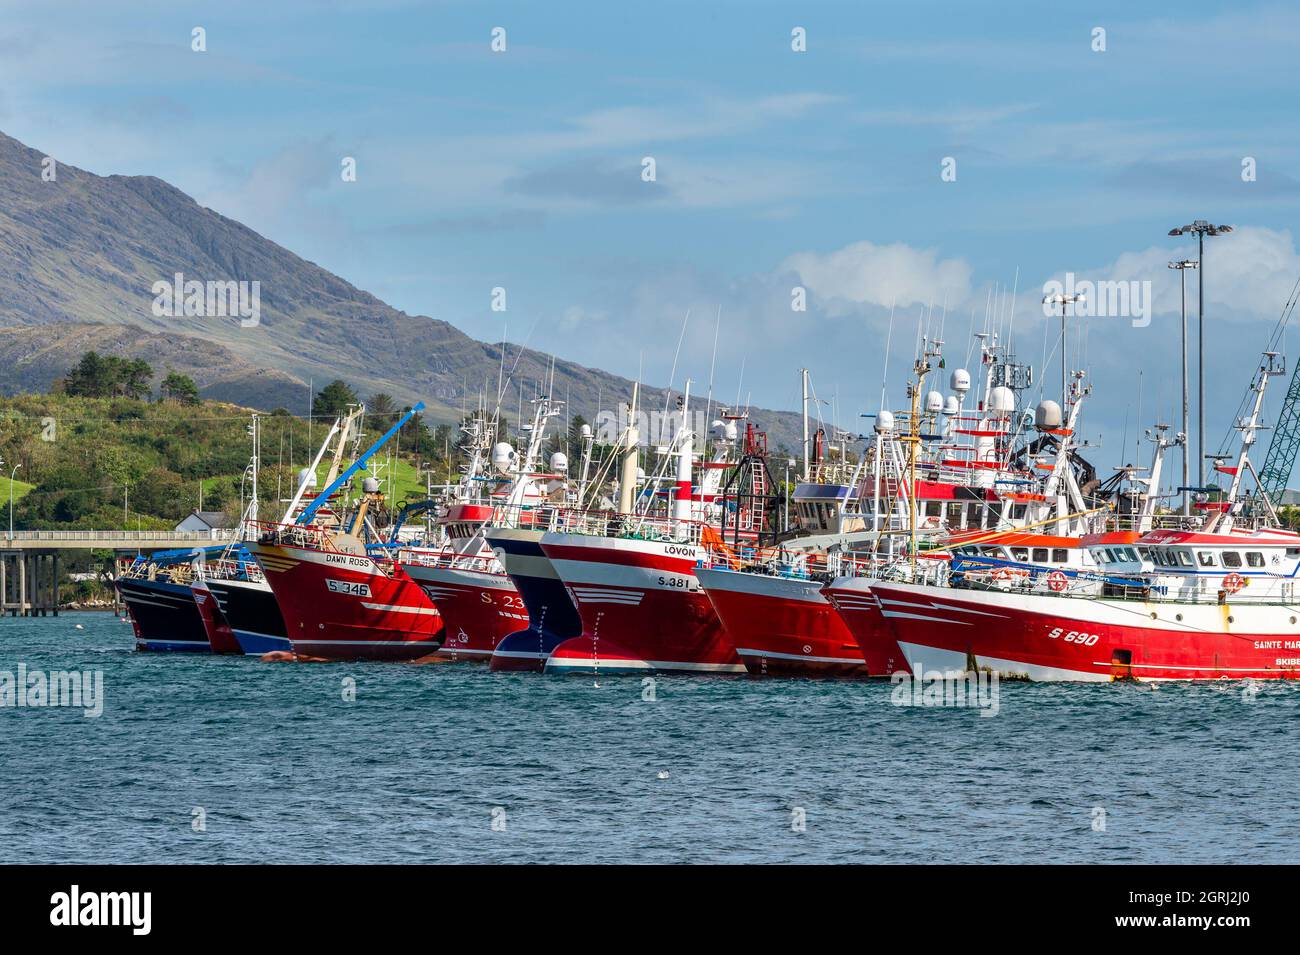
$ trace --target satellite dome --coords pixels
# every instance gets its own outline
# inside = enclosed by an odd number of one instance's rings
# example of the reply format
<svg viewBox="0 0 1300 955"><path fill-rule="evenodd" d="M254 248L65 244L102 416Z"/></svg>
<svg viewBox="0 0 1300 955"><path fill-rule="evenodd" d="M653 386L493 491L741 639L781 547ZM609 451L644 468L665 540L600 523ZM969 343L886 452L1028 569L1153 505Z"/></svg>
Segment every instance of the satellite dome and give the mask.
<svg viewBox="0 0 1300 955"><path fill-rule="evenodd" d="M553 473L560 474L567 474L569 466L567 455L562 452L557 451L550 456L550 469Z"/></svg>
<svg viewBox="0 0 1300 955"><path fill-rule="evenodd" d="M368 476L363 479L362 486L363 492L367 494L374 494L380 492L380 482L376 477Z"/></svg>
<svg viewBox="0 0 1300 955"><path fill-rule="evenodd" d="M503 472L511 470L517 459L517 454L512 446L507 442L499 442L492 448L492 464L499 470Z"/></svg>
<svg viewBox="0 0 1300 955"><path fill-rule="evenodd" d="M1062 425L1062 409L1058 403L1049 399L1045 399L1038 404L1035 413L1035 426L1040 430L1059 429Z"/></svg>
<svg viewBox="0 0 1300 955"><path fill-rule="evenodd" d="M877 416L874 428L877 433L888 433L894 431L895 423L894 415L889 410L881 410Z"/></svg>
<svg viewBox="0 0 1300 955"><path fill-rule="evenodd" d="M950 377L950 386L951 390L961 395L963 395L969 391L971 387L971 380L969 372L965 369L959 368L953 371Z"/></svg>
<svg viewBox="0 0 1300 955"><path fill-rule="evenodd" d="M925 404L925 411L928 413L938 413L942 411L944 406L944 399L941 393L937 391L931 391L926 395Z"/></svg>
<svg viewBox="0 0 1300 955"><path fill-rule="evenodd" d="M957 396L951 395L945 399L943 413L947 416L953 416L957 414L959 410L959 402Z"/></svg>
<svg viewBox="0 0 1300 955"><path fill-rule="evenodd" d="M591 426L588 424L584 423L581 427L580 431L582 438L586 439L591 437L593 432Z"/></svg>
<svg viewBox="0 0 1300 955"><path fill-rule="evenodd" d="M1012 390L1004 386L999 386L992 389L989 394L987 405L989 413L1001 415L1008 415L1014 410L1015 402L1015 396Z"/></svg>
<svg viewBox="0 0 1300 955"><path fill-rule="evenodd" d="M317 484L317 479L314 470L307 468L303 468L298 471L297 479L299 486L307 488L315 488Z"/></svg>

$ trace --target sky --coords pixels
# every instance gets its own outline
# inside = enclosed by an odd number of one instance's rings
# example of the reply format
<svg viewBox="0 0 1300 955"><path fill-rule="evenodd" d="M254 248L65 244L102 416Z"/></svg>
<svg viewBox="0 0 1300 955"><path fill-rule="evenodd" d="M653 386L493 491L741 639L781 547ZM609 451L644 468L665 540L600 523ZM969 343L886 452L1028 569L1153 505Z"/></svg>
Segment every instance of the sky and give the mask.
<svg viewBox="0 0 1300 955"><path fill-rule="evenodd" d="M942 338L948 369L969 361L971 332L992 324L1036 370L1042 397L1059 396L1060 322L1043 317L1044 283L1064 279L1150 284L1150 324L1125 314L1071 318L1066 358L1093 383L1082 426L1102 467L1149 456L1138 435L1157 420L1178 425L1180 319L1178 276L1166 263L1196 253L1193 241L1166 233L1197 218L1235 226L1232 235L1209 239L1205 262L1208 450L1217 448L1300 271L1293 221L1300 201L1300 7L1266 3L1032 3L518 2L116 2L0 3L0 129L51 156L100 174L152 174L405 311L444 319L479 339L507 339L658 385L668 382L684 323L675 383L685 378L761 407L797 408L800 367L809 367L822 414L856 430L880 405L899 406L920 330ZM505 289L505 312L492 310L495 288ZM206 50L193 50L193 30L203 28ZM341 175L346 158L355 160L355 182ZM504 51L491 49L496 28L504 30Z"/></svg>

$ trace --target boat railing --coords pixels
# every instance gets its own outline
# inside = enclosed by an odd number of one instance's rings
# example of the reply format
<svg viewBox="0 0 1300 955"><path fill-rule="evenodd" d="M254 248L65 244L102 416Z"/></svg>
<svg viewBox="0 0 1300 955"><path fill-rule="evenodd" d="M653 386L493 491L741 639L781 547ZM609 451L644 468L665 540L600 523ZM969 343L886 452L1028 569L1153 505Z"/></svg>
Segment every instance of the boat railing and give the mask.
<svg viewBox="0 0 1300 955"><path fill-rule="evenodd" d="M334 542L334 531L310 525L284 524L269 522L250 522L249 527L253 534L253 539L259 543L293 547L338 553L344 553Z"/></svg>
<svg viewBox="0 0 1300 955"><path fill-rule="evenodd" d="M205 579L225 580L230 579L247 579L253 581L260 581L264 579L260 566L253 561L228 558L204 561L202 572Z"/></svg>
<svg viewBox="0 0 1300 955"><path fill-rule="evenodd" d="M460 554L450 550L434 551L423 549L404 549L397 554L398 564L441 569L467 570L502 574L502 568L495 555L470 554Z"/></svg>
<svg viewBox="0 0 1300 955"><path fill-rule="evenodd" d="M152 581L161 580L183 585L191 583L196 576L193 566L188 562L159 563L145 559L137 559L118 569L117 580L143 580Z"/></svg>

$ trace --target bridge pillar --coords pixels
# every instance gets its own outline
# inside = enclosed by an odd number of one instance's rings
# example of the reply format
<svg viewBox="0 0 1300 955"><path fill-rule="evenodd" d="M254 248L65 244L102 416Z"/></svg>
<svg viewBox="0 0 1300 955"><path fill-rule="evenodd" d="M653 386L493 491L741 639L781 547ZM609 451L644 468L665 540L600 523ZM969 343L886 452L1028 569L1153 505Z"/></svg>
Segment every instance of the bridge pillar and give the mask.
<svg viewBox="0 0 1300 955"><path fill-rule="evenodd" d="M22 554L17 561L18 569L18 574L16 600L16 608L18 616L26 616L27 606L27 563L28 555Z"/></svg>

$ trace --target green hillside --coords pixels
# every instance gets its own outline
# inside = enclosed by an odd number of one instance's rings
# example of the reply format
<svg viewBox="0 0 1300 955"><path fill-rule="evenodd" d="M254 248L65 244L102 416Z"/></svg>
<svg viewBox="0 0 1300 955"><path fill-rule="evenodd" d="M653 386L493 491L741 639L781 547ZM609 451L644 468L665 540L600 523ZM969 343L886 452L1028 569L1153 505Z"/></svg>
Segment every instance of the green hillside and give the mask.
<svg viewBox="0 0 1300 955"><path fill-rule="evenodd" d="M237 515L250 488L244 474L251 456L250 410L224 402L119 397L91 398L58 393L0 398L1 501L7 512L10 469L19 464L14 489L14 524L16 529L169 529L196 508ZM262 466L258 475L263 517L275 516L274 500L291 495L297 471L309 462L327 432L329 420L299 418L282 412L261 415ZM424 478L419 463L433 464L436 474L446 475L445 433L432 434L422 423L413 422L371 464L389 492L391 471L394 501L423 496ZM367 417L367 442L382 434L395 420L394 412Z"/></svg>

